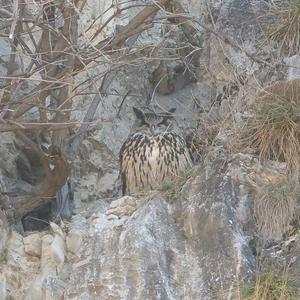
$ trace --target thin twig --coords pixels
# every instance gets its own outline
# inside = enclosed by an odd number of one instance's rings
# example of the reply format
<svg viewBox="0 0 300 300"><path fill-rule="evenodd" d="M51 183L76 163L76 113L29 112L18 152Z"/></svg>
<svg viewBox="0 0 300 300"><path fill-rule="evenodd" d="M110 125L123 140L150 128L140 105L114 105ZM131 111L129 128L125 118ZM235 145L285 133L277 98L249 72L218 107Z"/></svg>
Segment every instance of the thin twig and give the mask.
<svg viewBox="0 0 300 300"><path fill-rule="evenodd" d="M122 100L117 113L116 116L118 119L120 117L120 113L123 105L126 99L129 95L131 91L130 89L124 96Z"/></svg>
<svg viewBox="0 0 300 300"><path fill-rule="evenodd" d="M4 132L20 130L47 130L49 131L58 130L70 128L80 128L81 125L90 125L95 123L93 122L75 122L55 123L19 123L11 121L8 122L12 124L0 124L0 132Z"/></svg>

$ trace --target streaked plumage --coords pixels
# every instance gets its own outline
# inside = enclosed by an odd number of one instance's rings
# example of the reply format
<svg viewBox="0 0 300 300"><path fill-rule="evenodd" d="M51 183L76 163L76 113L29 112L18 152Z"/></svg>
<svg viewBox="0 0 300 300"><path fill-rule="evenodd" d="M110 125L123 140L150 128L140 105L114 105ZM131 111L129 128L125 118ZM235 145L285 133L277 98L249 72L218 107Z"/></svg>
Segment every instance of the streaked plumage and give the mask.
<svg viewBox="0 0 300 300"><path fill-rule="evenodd" d="M130 194L144 190L154 189L160 186L165 180L171 176L175 176L188 169L192 164L190 155L184 139L178 134L171 130L170 122L172 118L171 113L176 110L172 109L166 114L143 113L141 110L134 108L134 111L139 121L139 126L137 131L129 136L122 146L120 153L120 165L123 188L123 194Z"/></svg>

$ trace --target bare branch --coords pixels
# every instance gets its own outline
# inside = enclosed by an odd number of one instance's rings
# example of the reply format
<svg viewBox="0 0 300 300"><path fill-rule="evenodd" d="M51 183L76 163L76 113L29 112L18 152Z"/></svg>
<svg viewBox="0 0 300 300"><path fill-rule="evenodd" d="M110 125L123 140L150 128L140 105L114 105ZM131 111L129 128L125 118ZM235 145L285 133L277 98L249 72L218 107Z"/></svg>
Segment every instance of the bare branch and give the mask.
<svg viewBox="0 0 300 300"><path fill-rule="evenodd" d="M5 132L21 130L43 130L52 131L70 128L79 128L83 124L93 124L91 123L74 122L54 123L48 123L50 122L44 123L19 123L11 121L9 122L12 124L0 124L0 132Z"/></svg>
<svg viewBox="0 0 300 300"><path fill-rule="evenodd" d="M68 177L69 173L69 168L67 160L61 152L59 148L53 146L51 156L51 161L47 161L44 157L44 161L49 164L51 162L54 166L54 168L46 173L44 178L42 180L38 185L33 187L31 192L18 196L11 197L7 197L2 205L2 209L4 207L7 218L10 223L16 223L21 220L22 217L37 207L50 201L54 197L56 193L65 183Z"/></svg>

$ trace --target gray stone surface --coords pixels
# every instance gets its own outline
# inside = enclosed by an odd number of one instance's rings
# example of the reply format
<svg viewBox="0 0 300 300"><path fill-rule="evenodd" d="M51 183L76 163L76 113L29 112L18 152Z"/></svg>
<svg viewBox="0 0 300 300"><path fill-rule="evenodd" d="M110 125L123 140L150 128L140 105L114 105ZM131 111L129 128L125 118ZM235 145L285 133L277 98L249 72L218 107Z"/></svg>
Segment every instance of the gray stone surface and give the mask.
<svg viewBox="0 0 300 300"><path fill-rule="evenodd" d="M182 73L176 74L176 68L182 65L182 61L139 63L125 66L119 70L102 99L86 138L81 144L78 157L72 163L70 184L73 195L74 216L70 220L62 222L58 231L28 233L25 238L12 229L9 235L7 227L0 214L0 260L0 291L0 298L11 297L17 299L117 299L184 299L230 299L236 292L236 284L253 278L256 265L255 248L252 243L257 237L253 208L256 189L260 181L278 176L277 167L272 161L268 167L262 168L254 155L238 153L233 158L228 152L228 132L222 126L214 144L206 149L199 166L194 167L192 174L171 204L166 195L155 192L135 198L118 198L120 191L118 172L118 153L134 122L133 106L154 106L166 109L175 107L178 129L185 135L193 130L202 116L199 112L203 110L209 113L212 103L216 104L213 109L222 117L236 118L242 114L243 105L249 103L260 86L280 78L299 79L299 56L285 57L281 69L283 73L252 60L245 51L258 55L263 59L270 59L272 52L266 45L259 49L262 32L256 20L263 10L262 1L253 0L241 1L235 0L211 1L209 11L205 0L181 0L183 7L199 22L242 46L242 51L216 38L215 34L196 24L196 48L199 53L198 64L194 65L197 82ZM29 189L21 180L15 162L19 154L12 135L0 133L0 186L2 191ZM162 26L157 22L153 28L139 38L137 45L152 47L163 39L166 47L187 44L179 27L168 23ZM110 5L110 1L91 1L87 3L86 9L81 17L79 30L83 33L86 23L100 15ZM94 95L75 96L71 115L72 121L82 121ZM99 38L105 37L114 31L116 25L124 25L141 7L136 7L127 14L121 14ZM104 71L98 62L87 73L83 72L75 78L75 85ZM298 244L295 253L291 255L293 271L296 275L299 265L299 237L289 245ZM0 39L0 58L7 63L9 51L7 39ZM99 18L93 29L80 39L80 43L85 44L104 19ZM167 76L162 89L154 89L162 74ZM96 93L100 82L84 91L88 93ZM285 262L284 252L270 252ZM175 49L154 53L160 55L177 53ZM27 13L36 13L35 3L31 3ZM5 63L0 65L0 75L6 75ZM37 115L31 114L25 118L31 120ZM172 27L171 35L163 36ZM16 92L19 96L24 93L22 89ZM240 116L238 126L244 122ZM129 92L121 108L124 96Z"/></svg>
<svg viewBox="0 0 300 300"><path fill-rule="evenodd" d="M71 259L70 261L74 268L67 289L67 299L92 299L93 295L102 299L227 299L235 292L233 284L240 280L248 280L252 277L255 266L255 261L239 219L240 191L238 186L227 173L225 150L220 148L215 150L202 167L197 167L192 178L186 183L176 202L171 205L160 195L156 193L136 200L138 208L131 215L113 219L102 213L95 214L92 218L90 227L79 252L79 260L87 264L77 266ZM123 210L120 215L126 215Z"/></svg>

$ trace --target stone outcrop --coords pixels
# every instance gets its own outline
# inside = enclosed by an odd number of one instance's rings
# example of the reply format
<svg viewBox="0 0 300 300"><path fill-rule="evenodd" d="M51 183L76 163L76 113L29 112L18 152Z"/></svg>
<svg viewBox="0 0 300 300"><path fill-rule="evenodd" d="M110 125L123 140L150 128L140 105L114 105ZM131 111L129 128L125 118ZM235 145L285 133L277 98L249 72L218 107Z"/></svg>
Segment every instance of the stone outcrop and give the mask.
<svg viewBox="0 0 300 300"><path fill-rule="evenodd" d="M278 164L270 164L264 171L260 168L255 156L240 154L230 159L227 152L223 146L215 146L210 152L202 164L194 168L190 177L183 186L173 202L168 201L168 191L161 192L155 191L138 197L126 196L112 202L110 206L95 208L93 213L74 215L70 222L57 225L51 222L49 231L28 233L23 237L14 230L7 234L8 229L2 226L2 241L5 245L2 256L7 262L1 266L2 282L2 291L14 299L102 299L230 299L238 294L237 283L247 282L255 277L255 249L251 243L256 231L252 210L256 187L264 181L281 176Z"/></svg>
<svg viewBox="0 0 300 300"><path fill-rule="evenodd" d="M254 217L254 203L258 188L266 182L276 182L284 172L284 163L269 162L262 168L255 154L238 153L231 155L229 137L249 116L243 109L245 103L251 102L256 90L266 83L284 78L291 79L299 78L299 55L284 58L278 70L270 67L272 56L267 45L259 49L262 32L256 21L265 9L259 1L239 1L235 0L211 1L210 10L204 0L183 0L179 2L189 15L204 23L204 28L195 23L195 32L190 36L176 25L168 36L164 36L165 48L173 45L182 46L189 43L196 54L190 74L181 71L186 62L168 61L126 66L116 72L94 116L95 121L85 140L81 143L78 156L72 159L72 168L69 183L72 193L73 217L58 224L51 223L46 231L23 232L8 226L4 212L0 211L0 299L45 299L49 300L70 299L120 299L124 300L157 299L180 300L201 299L232 299L239 293L238 284L250 282L255 276L258 249L270 257L277 257L280 262L291 262L292 274L297 274L299 266L299 232L284 244L284 253L276 245L262 250ZM135 196L120 197L118 151L129 133L133 122L132 106L148 106L157 105L169 109L176 106L177 130L188 133L203 121L201 112L218 115L219 134L204 149L199 156L199 165L195 166L183 185L176 188L176 195L168 189ZM22 181L15 163L20 155L14 135L1 133L0 187L2 192L18 191L25 192L29 190L27 183ZM111 1L94 1L90 0L80 18L80 30L84 30L86 24L110 7ZM73 99L72 121L82 120L87 106L92 100L92 95L80 95ZM151 46L165 33L156 22L153 28L141 36L138 45ZM121 26L139 11L141 7L135 7L112 21L99 39L113 32L116 25ZM88 76L99 74L103 71L99 65L95 65L87 75L84 71L75 77L76 84L85 81ZM0 40L0 59L9 62L9 44L7 40ZM231 132L221 121L229 116L236 122ZM29 1L28 15L39 9L35 2ZM172 55L178 52L176 48L157 54ZM167 76L160 87L154 89L162 76ZM6 75L5 65L0 65L0 75ZM98 92L98 88L93 86L87 91L93 93ZM80 42L84 44L86 36L82 36Z"/></svg>
<svg viewBox="0 0 300 300"><path fill-rule="evenodd" d="M235 284L240 281L247 281L254 275L255 261L248 239L251 230L244 225L252 222L245 219L242 211L251 208L246 206L251 202L251 193L246 193L230 173L238 174L228 165L226 152L223 147L216 147L202 165L194 169L191 177L184 185L175 202L169 203L167 197L159 192L155 192L136 198L128 196L121 198L105 210L99 209L89 217L77 215L72 218L71 222L58 226L52 223L49 232L36 232L23 236L12 230L7 246L6 265L2 265L3 283L8 295L22 299L108 299L228 299L236 292Z"/></svg>

